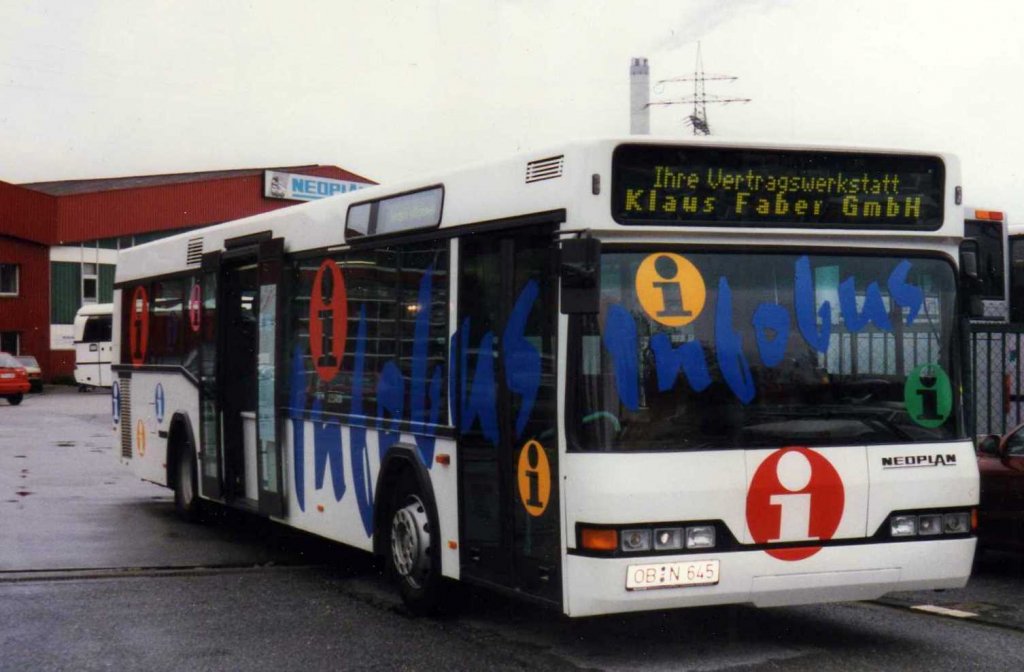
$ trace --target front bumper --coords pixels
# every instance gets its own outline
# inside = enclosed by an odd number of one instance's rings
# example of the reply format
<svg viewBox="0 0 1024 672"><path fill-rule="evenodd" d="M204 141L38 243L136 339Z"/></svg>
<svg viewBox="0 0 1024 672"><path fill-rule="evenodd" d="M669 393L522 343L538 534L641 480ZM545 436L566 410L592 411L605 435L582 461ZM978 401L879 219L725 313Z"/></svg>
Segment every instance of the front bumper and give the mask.
<svg viewBox="0 0 1024 672"><path fill-rule="evenodd" d="M655 589L643 591L629 591L625 589L627 566L653 561L650 557L602 558L567 555L565 614L575 617L614 613L736 603L752 603L760 607L875 599L889 592L963 587L969 578L977 539L967 538L825 547L812 557L796 562L778 560L761 551L747 551L700 555L658 557L657 562L691 561L716 559L720 561L720 579L717 585Z"/></svg>

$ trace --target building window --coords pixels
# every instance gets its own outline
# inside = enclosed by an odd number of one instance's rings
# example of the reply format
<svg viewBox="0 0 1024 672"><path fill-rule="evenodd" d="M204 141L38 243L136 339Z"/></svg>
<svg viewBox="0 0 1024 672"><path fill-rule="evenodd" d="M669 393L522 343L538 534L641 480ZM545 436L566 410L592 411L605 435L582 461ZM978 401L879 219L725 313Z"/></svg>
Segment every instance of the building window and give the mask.
<svg viewBox="0 0 1024 672"><path fill-rule="evenodd" d="M82 263L82 303L96 303L98 298L98 266L94 263Z"/></svg>
<svg viewBox="0 0 1024 672"><path fill-rule="evenodd" d="M20 343L19 332L0 332L0 351L15 355L20 354Z"/></svg>
<svg viewBox="0 0 1024 672"><path fill-rule="evenodd" d="M17 296L19 293L19 266L16 264L10 264L0 263L0 295L5 296Z"/></svg>

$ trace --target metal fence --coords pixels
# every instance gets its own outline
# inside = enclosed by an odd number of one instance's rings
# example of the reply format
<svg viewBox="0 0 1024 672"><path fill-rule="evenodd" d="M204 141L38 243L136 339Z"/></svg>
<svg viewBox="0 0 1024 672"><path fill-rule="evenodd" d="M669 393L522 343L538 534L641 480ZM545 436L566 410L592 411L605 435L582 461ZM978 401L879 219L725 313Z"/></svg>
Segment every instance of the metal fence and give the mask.
<svg viewBox="0 0 1024 672"><path fill-rule="evenodd" d="M970 367L965 379L967 397L965 406L969 431L975 434L1001 434L1024 421L1022 410L1024 373L1021 360L1022 347L1024 343L1024 324L1005 324L980 323L971 325Z"/></svg>

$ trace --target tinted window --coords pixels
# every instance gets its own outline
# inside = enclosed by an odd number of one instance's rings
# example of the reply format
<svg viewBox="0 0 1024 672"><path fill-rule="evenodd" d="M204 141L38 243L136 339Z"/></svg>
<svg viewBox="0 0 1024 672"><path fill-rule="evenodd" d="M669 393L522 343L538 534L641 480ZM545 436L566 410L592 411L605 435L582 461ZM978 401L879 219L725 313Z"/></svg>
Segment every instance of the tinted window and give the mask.
<svg viewBox="0 0 1024 672"><path fill-rule="evenodd" d="M112 317L109 315L88 316L84 329L83 336L83 342L89 343L102 342L108 342L112 340Z"/></svg>
<svg viewBox="0 0 1024 672"><path fill-rule="evenodd" d="M997 222L977 220L965 220L965 237L972 238L978 242L980 255L979 262L979 269L982 285L982 297L986 299L1005 299L1004 245L1002 222Z"/></svg>

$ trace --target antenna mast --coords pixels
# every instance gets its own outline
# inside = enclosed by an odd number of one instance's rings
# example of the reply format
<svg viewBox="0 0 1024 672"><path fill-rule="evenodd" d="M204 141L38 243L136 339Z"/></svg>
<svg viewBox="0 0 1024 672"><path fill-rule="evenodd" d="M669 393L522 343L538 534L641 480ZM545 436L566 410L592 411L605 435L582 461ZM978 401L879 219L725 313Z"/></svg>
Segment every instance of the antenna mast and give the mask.
<svg viewBox="0 0 1024 672"><path fill-rule="evenodd" d="M692 96L687 96L677 100L656 101L648 103L648 107L657 105L670 106L668 105L693 104L693 111L686 119L686 124L692 127L693 134L707 136L711 134L706 107L708 103L715 104L742 103L751 102L750 98L731 98L706 93L705 82L710 81L735 81L739 77L724 75L705 74L703 67L700 42L698 42L697 56L694 74L690 76L684 76L660 80L656 82L655 91L659 92L663 89L665 84L694 81L694 92Z"/></svg>

